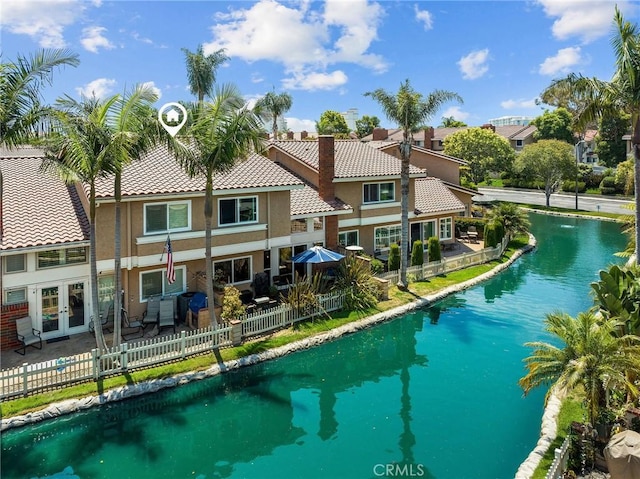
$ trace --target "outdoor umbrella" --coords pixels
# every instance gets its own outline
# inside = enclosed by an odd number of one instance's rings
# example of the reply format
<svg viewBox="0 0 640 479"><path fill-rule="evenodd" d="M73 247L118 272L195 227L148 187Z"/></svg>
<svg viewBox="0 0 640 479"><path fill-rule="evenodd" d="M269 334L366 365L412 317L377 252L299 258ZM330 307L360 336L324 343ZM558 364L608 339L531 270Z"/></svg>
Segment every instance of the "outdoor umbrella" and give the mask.
<svg viewBox="0 0 640 479"><path fill-rule="evenodd" d="M345 256L322 247L323 246L313 246L313 247L303 252L296 255L292 258L292 262L297 263L313 263L311 264L330 262L337 262L344 258Z"/></svg>

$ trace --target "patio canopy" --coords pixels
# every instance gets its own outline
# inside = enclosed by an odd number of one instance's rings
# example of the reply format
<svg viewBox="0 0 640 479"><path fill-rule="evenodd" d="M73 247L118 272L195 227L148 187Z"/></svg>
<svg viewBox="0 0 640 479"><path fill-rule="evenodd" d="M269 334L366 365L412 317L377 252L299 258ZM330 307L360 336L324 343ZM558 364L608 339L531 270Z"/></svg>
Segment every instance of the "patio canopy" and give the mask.
<svg viewBox="0 0 640 479"><path fill-rule="evenodd" d="M345 256L339 253L327 249L321 246L313 246L313 247L293 257L291 262L298 263L309 263L316 264L314 263L337 262L344 258Z"/></svg>

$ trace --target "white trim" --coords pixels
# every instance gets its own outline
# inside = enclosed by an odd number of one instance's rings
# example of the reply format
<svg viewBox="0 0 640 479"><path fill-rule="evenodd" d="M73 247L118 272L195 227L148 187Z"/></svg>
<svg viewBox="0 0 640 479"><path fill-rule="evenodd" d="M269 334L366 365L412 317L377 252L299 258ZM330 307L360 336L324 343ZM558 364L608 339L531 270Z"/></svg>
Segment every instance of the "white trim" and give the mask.
<svg viewBox="0 0 640 479"><path fill-rule="evenodd" d="M401 202L395 201L391 201L393 202L384 202L368 203L364 204L364 202L360 207L361 210L370 210L387 208L394 207L401 207Z"/></svg>
<svg viewBox="0 0 640 479"><path fill-rule="evenodd" d="M232 197L222 197L217 199L218 224L218 228L241 227L248 225L259 223L259 196L234 196ZM221 202L233 200L235 203L235 211L238 220L240 215L239 206L239 201L249 199L254 199L254 213L255 219L248 221L237 221L233 223L221 223Z"/></svg>
<svg viewBox="0 0 640 479"><path fill-rule="evenodd" d="M82 241L66 243L57 243L46 245L31 246L16 248L0 251L0 256L5 256L18 253L16 252L24 253L28 253L40 251L44 250L61 249L68 248L83 247L90 248L90 240L84 240Z"/></svg>
<svg viewBox="0 0 640 479"><path fill-rule="evenodd" d="M176 201L154 202L147 202L143 203L143 236L153 235L166 234L177 232L190 231L192 226L191 215L192 217L192 207L191 200L174 200ZM166 206L166 212L167 230L147 232L147 206L159 206L161 205ZM187 205L187 226L179 228L169 229L169 217L170 205Z"/></svg>
<svg viewBox="0 0 640 479"><path fill-rule="evenodd" d="M364 182L375 182L379 181L383 182L392 179L397 180L401 179L401 175L397 174L391 175L374 176L356 177L337 177L333 179L334 183ZM421 172L419 173L413 173L408 176L411 178L424 178L428 177L427 172Z"/></svg>
<svg viewBox="0 0 640 479"><path fill-rule="evenodd" d="M245 224L235 224L228 226L221 226L218 228L212 230L212 236L221 236L231 234L246 233L250 232L263 231L267 231L267 225L259 223L252 222ZM202 234L204 237L204 230Z"/></svg>

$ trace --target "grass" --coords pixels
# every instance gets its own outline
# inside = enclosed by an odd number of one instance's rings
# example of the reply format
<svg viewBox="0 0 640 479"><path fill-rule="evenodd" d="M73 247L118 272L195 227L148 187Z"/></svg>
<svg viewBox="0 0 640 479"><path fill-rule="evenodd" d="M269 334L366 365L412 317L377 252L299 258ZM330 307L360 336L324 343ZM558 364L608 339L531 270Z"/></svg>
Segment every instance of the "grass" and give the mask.
<svg viewBox="0 0 640 479"><path fill-rule="evenodd" d="M615 214L617 213L599 212L587 211L579 210L577 211L573 210L569 210L562 208L550 206L549 207L541 205L535 204L519 203L519 206L526 208L544 211L562 213L569 213L573 215L589 217L602 218L606 218L616 220L623 220L625 215Z"/></svg>

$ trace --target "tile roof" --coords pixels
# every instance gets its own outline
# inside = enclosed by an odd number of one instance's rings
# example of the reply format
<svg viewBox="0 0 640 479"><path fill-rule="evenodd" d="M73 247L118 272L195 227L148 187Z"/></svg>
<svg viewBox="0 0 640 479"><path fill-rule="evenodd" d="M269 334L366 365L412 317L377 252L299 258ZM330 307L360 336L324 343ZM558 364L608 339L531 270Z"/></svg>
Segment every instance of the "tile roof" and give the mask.
<svg viewBox="0 0 640 479"><path fill-rule="evenodd" d="M3 234L0 250L9 251L18 248L25 248L45 246L58 246L72 243L89 241L89 224L75 187L66 185L52 173L45 173L40 171L43 156L37 157L33 156L23 157L15 153L10 157L0 157L0 166L3 176L2 218Z"/></svg>
<svg viewBox="0 0 640 479"><path fill-rule="evenodd" d="M393 156L370 147L366 143L353 140L335 140L335 178L339 179L394 176L400 176L401 161ZM318 141L306 140L302 141L290 140L279 140L271 143L273 146L317 170L318 170ZM424 170L411 165L410 170L410 176L426 176Z"/></svg>
<svg viewBox="0 0 640 479"><path fill-rule="evenodd" d="M122 192L123 198L144 195L159 195L189 193L204 193L206 180L202 177L190 178L184 171L172 155L164 148L159 147L150 152L138 161L133 162L123 170L122 179ZM302 187L302 181L264 156L253 153L244 161L237 163L230 171L214 174L213 191L255 188L296 187ZM96 198L113 198L113 177L105 177L96 182Z"/></svg>
<svg viewBox="0 0 640 479"><path fill-rule="evenodd" d="M291 197L290 212L291 216L300 216L318 213L330 213L341 212L348 213L352 211L351 206L336 198L334 201L328 202L319 197L318 191L309 185L305 185L304 188L291 191Z"/></svg>
<svg viewBox="0 0 640 479"><path fill-rule="evenodd" d="M412 150L420 151L432 156L446 160L456 163L460 165L467 165L468 163L461 159L442 153L442 152L415 145L412 145ZM398 141L381 140L383 141L378 140L372 141L365 143L370 146L377 149L385 151L394 146L398 145Z"/></svg>
<svg viewBox="0 0 640 479"><path fill-rule="evenodd" d="M432 177L416 179L415 184L415 209L421 214L431 214L448 211L465 211L465 206L449 189L440 179Z"/></svg>

